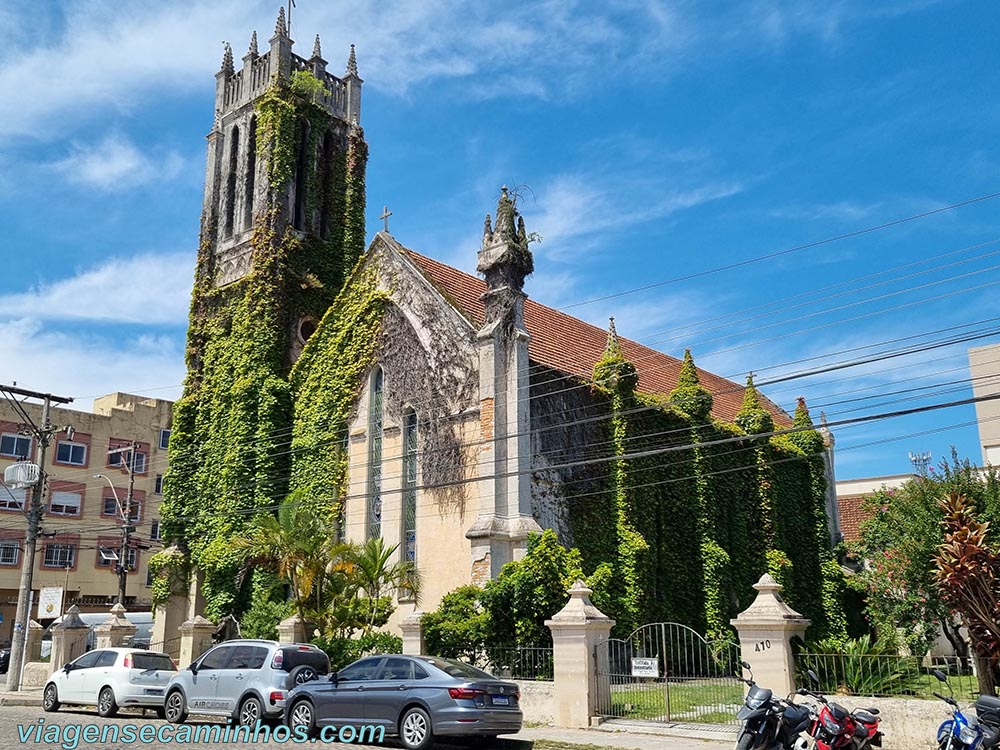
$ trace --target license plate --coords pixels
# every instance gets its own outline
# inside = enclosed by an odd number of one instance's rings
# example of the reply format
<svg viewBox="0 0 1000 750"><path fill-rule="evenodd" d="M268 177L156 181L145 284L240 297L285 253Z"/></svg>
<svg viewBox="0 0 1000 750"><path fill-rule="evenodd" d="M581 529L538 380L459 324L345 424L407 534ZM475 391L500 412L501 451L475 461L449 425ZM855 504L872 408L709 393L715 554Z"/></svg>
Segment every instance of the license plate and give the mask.
<svg viewBox="0 0 1000 750"><path fill-rule="evenodd" d="M155 696L159 696L163 695L163 689L152 689L148 688L143 692L147 695Z"/></svg>
<svg viewBox="0 0 1000 750"><path fill-rule="evenodd" d="M506 706L510 705L510 701L509 697L505 696L493 695L492 700L493 705L499 705Z"/></svg>

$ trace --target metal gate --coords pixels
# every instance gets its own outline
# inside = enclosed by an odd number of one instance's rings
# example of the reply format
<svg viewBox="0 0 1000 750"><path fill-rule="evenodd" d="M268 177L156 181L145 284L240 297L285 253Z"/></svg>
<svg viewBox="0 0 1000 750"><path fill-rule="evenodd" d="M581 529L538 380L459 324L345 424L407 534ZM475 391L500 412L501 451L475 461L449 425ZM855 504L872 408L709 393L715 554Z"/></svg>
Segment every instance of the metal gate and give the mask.
<svg viewBox="0 0 1000 750"><path fill-rule="evenodd" d="M738 645L728 642L712 643L690 628L678 623L655 623L642 626L625 639L609 639L598 644L595 653L598 688L597 711L603 718L675 723L694 722L720 725L737 724L735 714L743 700L743 684L738 680L740 655Z"/></svg>

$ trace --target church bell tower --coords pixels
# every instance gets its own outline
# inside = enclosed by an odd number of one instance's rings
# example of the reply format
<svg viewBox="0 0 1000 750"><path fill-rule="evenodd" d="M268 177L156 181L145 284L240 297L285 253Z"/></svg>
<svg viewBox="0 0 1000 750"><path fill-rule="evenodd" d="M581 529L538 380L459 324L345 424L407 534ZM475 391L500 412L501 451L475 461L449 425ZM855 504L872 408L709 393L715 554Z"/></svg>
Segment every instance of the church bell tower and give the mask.
<svg viewBox="0 0 1000 750"><path fill-rule="evenodd" d="M231 47L226 43L221 68L216 74L215 117L208 139L206 175L196 292L227 297L241 294L240 284L255 272L279 275L266 280L283 288L285 300L278 300L287 366L292 363L364 248L365 169L368 151L360 125L362 83L352 45L343 77L328 73L317 34L309 59L295 55L283 7L267 49L259 51L256 31L237 71Z"/></svg>

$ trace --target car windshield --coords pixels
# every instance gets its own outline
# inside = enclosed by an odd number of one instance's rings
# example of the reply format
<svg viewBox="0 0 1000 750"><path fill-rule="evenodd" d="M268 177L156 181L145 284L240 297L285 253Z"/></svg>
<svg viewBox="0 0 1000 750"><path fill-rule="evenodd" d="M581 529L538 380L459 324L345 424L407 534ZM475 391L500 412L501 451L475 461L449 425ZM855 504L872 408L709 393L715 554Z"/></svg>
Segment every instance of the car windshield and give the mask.
<svg viewBox="0 0 1000 750"><path fill-rule="evenodd" d="M161 670L174 671L175 668L169 656L166 654L143 652L132 652L133 668L141 670Z"/></svg>
<svg viewBox="0 0 1000 750"><path fill-rule="evenodd" d="M496 679L493 675L462 662L456 660L439 657L420 657L426 662L436 667L451 676L471 680L480 680L485 679L492 680Z"/></svg>

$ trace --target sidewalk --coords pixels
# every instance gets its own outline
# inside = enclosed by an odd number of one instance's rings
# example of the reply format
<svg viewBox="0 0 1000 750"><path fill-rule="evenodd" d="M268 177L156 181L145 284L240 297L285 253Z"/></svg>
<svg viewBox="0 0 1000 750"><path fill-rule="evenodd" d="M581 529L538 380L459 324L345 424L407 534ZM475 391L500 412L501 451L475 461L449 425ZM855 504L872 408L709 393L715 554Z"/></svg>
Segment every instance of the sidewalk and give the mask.
<svg viewBox="0 0 1000 750"><path fill-rule="evenodd" d="M503 739L525 742L540 742L584 746L592 748L614 748L622 750L732 750L735 744L735 734L720 733L719 739L700 739L693 736L679 736L675 731L691 734L685 730L668 727L629 726L627 730L621 729L622 725L605 725L590 729L565 729L550 727L536 727L526 728L516 735L507 735Z"/></svg>
<svg viewBox="0 0 1000 750"><path fill-rule="evenodd" d="M0 691L0 707L5 706L41 706L42 698L42 688L26 688L18 692Z"/></svg>

